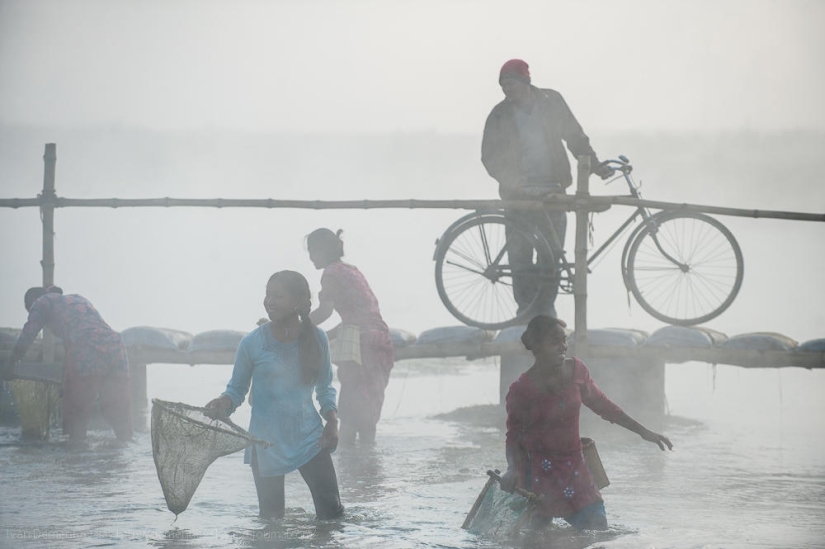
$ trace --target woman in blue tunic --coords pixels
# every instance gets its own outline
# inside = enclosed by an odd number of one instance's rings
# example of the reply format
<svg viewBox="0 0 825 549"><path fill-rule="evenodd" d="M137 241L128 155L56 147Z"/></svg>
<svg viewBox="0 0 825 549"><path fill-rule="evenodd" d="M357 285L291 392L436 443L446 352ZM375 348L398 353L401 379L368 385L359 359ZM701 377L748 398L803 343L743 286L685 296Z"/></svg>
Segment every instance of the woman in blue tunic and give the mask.
<svg viewBox="0 0 825 549"><path fill-rule="evenodd" d="M325 332L314 325L309 318L311 295L308 283L302 275L293 271L281 271L271 276L267 284L264 305L270 320L245 336L238 347L232 376L224 393L205 405L216 416L230 414L243 403L251 384L252 412L249 430L252 435L273 443L265 449L254 446L246 450L244 462L251 465L258 497L260 514L262 518L282 518L285 511L284 476L297 468L310 489L318 519L331 519L343 514L335 470L330 454L338 445L338 423L335 388L331 384L333 379L329 353L329 344ZM312 401L313 389L320 409L320 414Z"/></svg>

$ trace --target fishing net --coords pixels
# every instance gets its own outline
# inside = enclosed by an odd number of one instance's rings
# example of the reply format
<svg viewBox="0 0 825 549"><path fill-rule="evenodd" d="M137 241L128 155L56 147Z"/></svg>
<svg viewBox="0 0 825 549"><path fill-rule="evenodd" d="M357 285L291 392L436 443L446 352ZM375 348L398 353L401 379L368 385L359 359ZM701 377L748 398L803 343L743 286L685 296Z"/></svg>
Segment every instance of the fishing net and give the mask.
<svg viewBox="0 0 825 549"><path fill-rule="evenodd" d="M168 508L177 515L186 509L208 466L218 458L244 449L253 444L268 446L267 442L255 438L228 419L212 419L205 414L205 409L185 404L152 399L151 431L153 454L158 476Z"/></svg>
<svg viewBox="0 0 825 549"><path fill-rule="evenodd" d="M480 493L463 526L467 530L477 534L499 539L510 538L517 535L522 527L526 526L530 519L538 499L534 494L518 490L522 493L508 493L501 489L497 481L499 475L488 472L490 479Z"/></svg>
<svg viewBox="0 0 825 549"><path fill-rule="evenodd" d="M487 474L489 478L468 514L462 527L474 533L500 539L518 535L521 529L530 525L536 506L544 497L518 488L512 493L505 492L500 487L498 482L501 478L498 470L488 470ZM598 489L603 489L610 484L597 450L595 441L589 438L581 438L584 459Z"/></svg>
<svg viewBox="0 0 825 549"><path fill-rule="evenodd" d="M27 440L49 440L50 426L55 417L59 396L59 385L52 382L32 379L16 379L9 382L10 389L14 398L21 423L21 438Z"/></svg>

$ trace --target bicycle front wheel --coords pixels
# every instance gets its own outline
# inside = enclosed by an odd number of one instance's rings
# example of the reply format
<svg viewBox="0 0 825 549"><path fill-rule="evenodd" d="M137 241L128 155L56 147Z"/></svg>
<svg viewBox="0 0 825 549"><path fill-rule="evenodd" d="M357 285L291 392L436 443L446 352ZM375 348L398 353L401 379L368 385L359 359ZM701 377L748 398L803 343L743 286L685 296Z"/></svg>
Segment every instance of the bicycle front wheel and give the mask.
<svg viewBox="0 0 825 549"><path fill-rule="evenodd" d="M718 221L706 215L695 213L662 212L653 216L631 244L627 261L627 286L644 310L659 320L676 325L693 325L705 322L718 316L728 308L740 290L744 272L743 258L739 245L730 231Z"/></svg>
<svg viewBox="0 0 825 549"><path fill-rule="evenodd" d="M515 223L498 213L486 213L470 219L450 230L440 239L435 256L436 263L435 276L439 296L450 313L465 324L486 329L496 330L526 322L539 303L554 275L552 253L545 239L525 226ZM508 231L510 246L517 241L534 249L531 261L515 261L510 257L507 236ZM515 276L519 279L522 307L515 301L513 284Z"/></svg>

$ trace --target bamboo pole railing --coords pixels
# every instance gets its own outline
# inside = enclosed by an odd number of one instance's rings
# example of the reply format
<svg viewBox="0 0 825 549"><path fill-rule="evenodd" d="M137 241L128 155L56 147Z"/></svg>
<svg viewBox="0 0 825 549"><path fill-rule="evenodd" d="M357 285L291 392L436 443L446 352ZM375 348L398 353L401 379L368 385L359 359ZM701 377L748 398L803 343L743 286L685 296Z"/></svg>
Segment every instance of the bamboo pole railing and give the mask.
<svg viewBox="0 0 825 549"><path fill-rule="evenodd" d="M260 208L271 209L284 208L321 210L332 209L456 209L471 210L509 208L533 210L544 209L573 211L584 206L595 212L604 211L614 206L624 206L752 218L790 220L816 222L825 222L825 213L783 211L779 210L748 209L632 198L627 196L593 196L583 197L560 195L541 200L523 201L507 201L492 199L460 200L456 199L444 200L403 199L381 200L351 200L337 201L305 200L201 198L138 198L130 199L116 198L78 199L61 197L47 198L0 198L0 207L15 209L29 207L39 207L48 202L53 208L82 207L125 208L130 207L209 207L218 209L227 208Z"/></svg>
<svg viewBox="0 0 825 549"><path fill-rule="evenodd" d="M570 196L549 197L546 201L504 201L496 199L459 199L437 200L406 199L370 200L369 199L332 201L314 200L286 200L267 198L260 199L196 198L141 198L127 199L117 198L95 199L77 199L61 197L55 197L49 200L49 205L54 208L77 207L96 208L159 207L164 208L187 207L208 207L217 209L230 208L299 209L323 210L328 209L460 209L473 210L496 209L506 206L519 209L534 210L544 209L559 210L571 210L582 206L581 202ZM9 199L0 199L0 207L12 208L39 207L46 201L40 197L28 199L15 198ZM610 208L610 203L603 202L588 204L596 211L603 211Z"/></svg>

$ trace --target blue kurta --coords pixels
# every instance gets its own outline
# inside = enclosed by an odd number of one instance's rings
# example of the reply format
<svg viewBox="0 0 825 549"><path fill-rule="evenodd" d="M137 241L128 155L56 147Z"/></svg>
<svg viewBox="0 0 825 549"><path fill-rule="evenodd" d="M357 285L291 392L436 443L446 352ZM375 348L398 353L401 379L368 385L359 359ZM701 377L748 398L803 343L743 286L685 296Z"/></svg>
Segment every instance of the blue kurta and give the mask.
<svg viewBox="0 0 825 549"><path fill-rule="evenodd" d="M336 409L336 389L331 385L333 377L329 354L329 342L324 331L318 327L322 361L317 382L314 386L302 382L298 340L286 343L275 340L269 322L246 335L239 344L232 376L224 394L230 398L233 404L232 412L242 404L252 381L252 410L249 433L273 444L268 449L252 446L245 451L244 463L251 463L252 451L257 451L258 470L262 476L282 476L302 466L312 459L321 449L319 443L323 430L322 414ZM320 408L320 415L312 401L313 388Z"/></svg>

